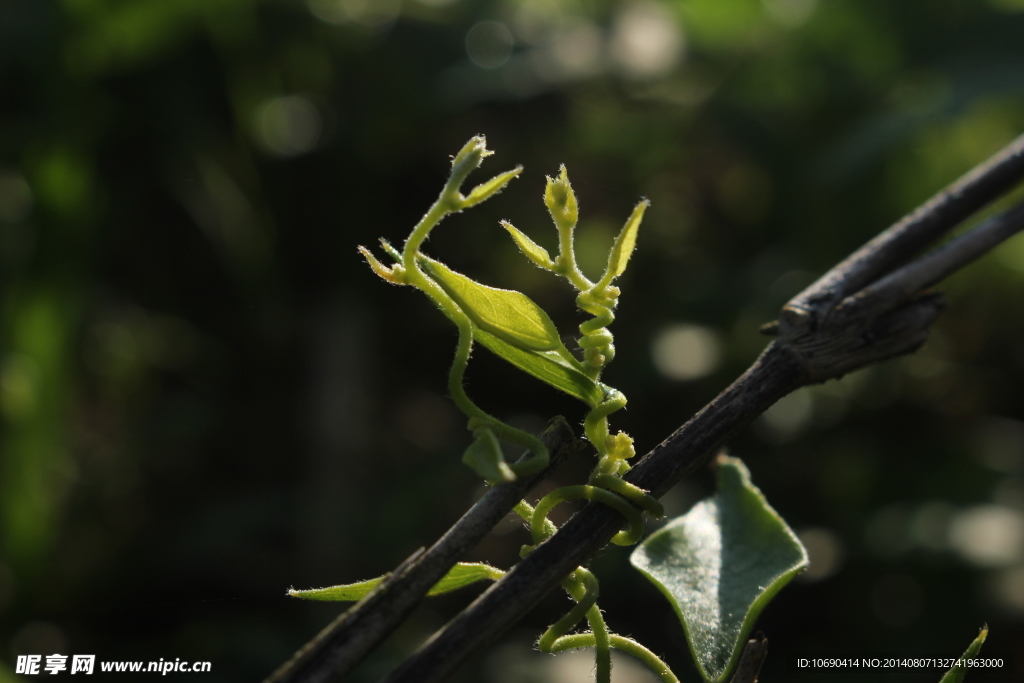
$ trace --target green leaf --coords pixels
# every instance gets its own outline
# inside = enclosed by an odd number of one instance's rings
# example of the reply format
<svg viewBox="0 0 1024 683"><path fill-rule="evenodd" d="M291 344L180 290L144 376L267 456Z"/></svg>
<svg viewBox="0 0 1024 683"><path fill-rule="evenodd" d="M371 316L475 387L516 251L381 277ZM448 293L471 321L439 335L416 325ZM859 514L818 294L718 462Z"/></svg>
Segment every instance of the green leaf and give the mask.
<svg viewBox="0 0 1024 683"><path fill-rule="evenodd" d="M506 221L501 221L501 225L506 229L513 238L524 255L537 265L542 268L550 270L554 267L554 263L546 249L532 241L530 238Z"/></svg>
<svg viewBox="0 0 1024 683"><path fill-rule="evenodd" d="M609 258L605 273L601 280L601 284L608 285L616 277L622 274L625 270L630 257L635 249L638 231L644 214L650 202L645 200L637 205L617 237L609 254Z"/></svg>
<svg viewBox="0 0 1024 683"><path fill-rule="evenodd" d="M361 599L377 586L385 577L380 577L351 584L347 584L318 589L312 589L302 590L290 589L287 595L305 599L323 601L356 601Z"/></svg>
<svg viewBox="0 0 1024 683"><path fill-rule="evenodd" d="M499 175L486 182L475 187L465 198L463 202L462 208L468 208L476 205L482 202L503 190L508 183L522 172L522 166L518 166L512 170Z"/></svg>
<svg viewBox="0 0 1024 683"><path fill-rule="evenodd" d="M482 580L498 580L504 575L502 571L484 563L457 563L443 578L428 591L427 596L439 595L457 590ZM287 592L290 596L319 601L356 601L362 599L386 577L379 577L365 581L319 589L299 590L292 589Z"/></svg>
<svg viewBox="0 0 1024 683"><path fill-rule="evenodd" d="M474 339L494 353L529 374L577 398L593 408L604 400L605 389L585 372L581 363L575 359L557 336L548 342L554 347L547 351L525 348L520 344L511 343L480 325L476 316L465 310L474 324ZM438 283L447 293L448 289L441 281L441 277L455 281L459 278L484 291L493 289L479 284L449 269L441 263L420 255L419 261L431 277L439 276ZM536 308L553 330L553 324L543 311ZM505 290L492 290L499 292L519 294ZM449 292L450 296L461 306L458 299Z"/></svg>
<svg viewBox="0 0 1024 683"><path fill-rule="evenodd" d="M631 563L659 588L673 606L682 623L693 656L705 681L724 681L737 660L748 635L758 615L777 592L809 563L806 551L794 534L750 481L748 470L738 458L721 457L718 470L718 492L652 535L632 553Z"/></svg>
<svg viewBox="0 0 1024 683"><path fill-rule="evenodd" d="M423 257L421 262L426 272L456 303L479 328L515 347L526 350L545 351L563 348L557 329L549 317L537 304L520 292L495 288L484 285L450 269L442 263Z"/></svg>
<svg viewBox="0 0 1024 683"><path fill-rule="evenodd" d="M595 407L604 400L605 392L601 385L586 375L579 363L572 363L555 351L541 352L526 350L508 344L499 338L478 328L474 333L474 338L491 351L513 365L552 386L582 401L591 407Z"/></svg>
<svg viewBox="0 0 1024 683"><path fill-rule="evenodd" d="M475 440L464 453L462 461L480 476L489 482L510 482L515 480L516 476L504 459L499 441L492 431L486 427L478 432Z"/></svg>
<svg viewBox="0 0 1024 683"><path fill-rule="evenodd" d="M978 654L982 645L986 639L988 634L988 628L986 624L982 629L979 634L963 654L961 660L967 660L974 659ZM962 683L968 667L958 663L947 672L940 681L940 683Z"/></svg>
<svg viewBox="0 0 1024 683"><path fill-rule="evenodd" d="M496 581L503 577L505 572L485 563L458 563L428 592L428 596L440 595L460 589L482 580Z"/></svg>

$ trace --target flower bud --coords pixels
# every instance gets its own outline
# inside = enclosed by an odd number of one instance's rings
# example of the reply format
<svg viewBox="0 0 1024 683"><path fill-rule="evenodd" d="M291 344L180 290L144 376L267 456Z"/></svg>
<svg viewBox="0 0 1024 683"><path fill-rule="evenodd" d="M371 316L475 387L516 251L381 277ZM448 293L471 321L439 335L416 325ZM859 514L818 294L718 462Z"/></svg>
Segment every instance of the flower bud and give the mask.
<svg viewBox="0 0 1024 683"><path fill-rule="evenodd" d="M483 159L493 153L486 149L486 138L482 135L471 138L455 157L452 162L452 170L447 187L452 190L457 190L472 171L479 167Z"/></svg>
<svg viewBox="0 0 1024 683"><path fill-rule="evenodd" d="M578 206L576 198L568 179L566 167L562 164L558 178L548 177L544 198L545 203L559 231L573 229L578 221Z"/></svg>

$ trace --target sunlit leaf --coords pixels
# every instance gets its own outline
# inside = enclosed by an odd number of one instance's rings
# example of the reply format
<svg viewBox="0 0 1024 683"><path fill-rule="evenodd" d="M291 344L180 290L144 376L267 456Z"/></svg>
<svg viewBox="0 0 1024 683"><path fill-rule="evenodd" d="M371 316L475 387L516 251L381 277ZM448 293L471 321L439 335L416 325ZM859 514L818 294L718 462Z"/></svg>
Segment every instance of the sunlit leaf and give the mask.
<svg viewBox="0 0 1024 683"><path fill-rule="evenodd" d="M982 645L986 639L988 634L987 624L980 632L961 657L961 661L974 659L978 654ZM959 662L942 677L939 683L961 683L964 679L968 667Z"/></svg>
<svg viewBox="0 0 1024 683"><path fill-rule="evenodd" d="M477 437L465 452L461 461L468 466L481 477L490 482L510 482L516 479L515 474L504 460L500 443L492 431L485 428L480 431Z"/></svg>
<svg viewBox="0 0 1024 683"><path fill-rule="evenodd" d="M289 589L288 595L304 599L324 601L356 601L361 599L380 583L385 577L376 578L351 584L347 584L318 589L309 589L303 590Z"/></svg>
<svg viewBox="0 0 1024 683"><path fill-rule="evenodd" d="M593 408L604 400L604 391L599 384L584 373L580 367L571 363L554 351L542 352L524 350L506 343L497 337L482 330L476 330L473 337L491 351L515 366L554 387L577 398Z"/></svg>
<svg viewBox="0 0 1024 683"><path fill-rule="evenodd" d="M498 580L505 572L484 563L458 563L436 584L431 588L427 595L432 596L448 593L483 580ZM356 601L361 599L383 581L385 577L379 577L365 581L319 589L299 590L292 589L287 592L290 596L319 601Z"/></svg>
<svg viewBox="0 0 1024 683"><path fill-rule="evenodd" d="M484 563L458 563L428 592L429 596L439 595L454 591L478 582L484 580L496 581L504 576L504 571Z"/></svg>
<svg viewBox="0 0 1024 683"><path fill-rule="evenodd" d="M644 214L650 202L645 200L637 205L617 237L609 254L609 258L605 274L601 282L607 284L624 272L630 257L635 249L638 231Z"/></svg>
<svg viewBox="0 0 1024 683"><path fill-rule="evenodd" d="M522 172L522 166L518 166L512 170L499 175L484 183L477 186L466 196L463 204L463 208L468 208L480 203L502 191L508 183Z"/></svg>
<svg viewBox="0 0 1024 683"><path fill-rule="evenodd" d="M777 592L809 563L806 551L793 533L749 479L749 472L739 459L722 457L718 470L718 493L698 504L689 512L652 535L633 552L631 562L662 591L680 617L694 659L705 681L723 681L735 664L756 618Z"/></svg>
<svg viewBox="0 0 1024 683"><path fill-rule="evenodd" d="M502 221L501 224L509 233L515 241L520 250L534 263L540 267L546 269L550 269L554 267L552 260L547 250L537 244L507 221Z"/></svg>
<svg viewBox="0 0 1024 683"><path fill-rule="evenodd" d="M523 293L486 286L450 269L442 263L424 258L421 262L426 272L447 293L478 327L511 345L525 350L542 351L554 350L562 346L557 329L547 314Z"/></svg>

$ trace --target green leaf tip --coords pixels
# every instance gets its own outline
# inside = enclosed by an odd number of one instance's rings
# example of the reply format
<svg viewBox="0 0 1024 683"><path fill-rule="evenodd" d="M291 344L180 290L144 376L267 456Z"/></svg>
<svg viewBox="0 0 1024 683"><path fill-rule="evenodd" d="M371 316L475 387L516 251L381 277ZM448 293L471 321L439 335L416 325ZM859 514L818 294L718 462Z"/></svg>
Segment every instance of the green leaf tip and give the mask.
<svg viewBox="0 0 1024 683"><path fill-rule="evenodd" d="M471 172L480 166L483 159L494 153L486 148L486 137L482 135L472 137L455 156L452 161L452 169L450 178L447 186L452 189L457 189Z"/></svg>
<svg viewBox="0 0 1024 683"><path fill-rule="evenodd" d="M453 168L457 167L463 164L472 164L474 168L478 166L484 158L493 154L493 151L486 149L486 135L478 135L471 138L460 150L453 158L452 163Z"/></svg>
<svg viewBox="0 0 1024 683"><path fill-rule="evenodd" d="M574 192L568 179L566 166L562 164L558 178L547 177L547 181L544 196L545 203L559 231L573 229L578 221L578 203Z"/></svg>
<svg viewBox="0 0 1024 683"><path fill-rule="evenodd" d="M511 180L518 176L523 170L523 166L517 166L516 168L501 174L488 181L477 186L466 196L462 204L462 208L468 208L478 204L501 192Z"/></svg>
<svg viewBox="0 0 1024 683"><path fill-rule="evenodd" d="M969 646L960 659L943 677L939 683L962 683L968 668L965 661L973 659L977 656L988 635L988 627L986 623L982 628L979 634Z"/></svg>
<svg viewBox="0 0 1024 683"><path fill-rule="evenodd" d="M360 246L358 249L370 266L373 271L380 277L390 283L400 285L406 284L404 277L404 269L400 264L396 264L390 267L384 266L366 247Z"/></svg>
<svg viewBox="0 0 1024 683"><path fill-rule="evenodd" d="M503 571L484 563L457 563L428 591L427 596L436 596L457 590L482 580L498 580L504 575ZM361 600L385 579L386 575L360 582L318 589L301 590L289 589L287 594L292 597L321 601L340 601L344 602Z"/></svg>
<svg viewBox="0 0 1024 683"><path fill-rule="evenodd" d="M724 681L739 659L748 635L759 614L781 588L808 565L807 553L793 532L769 505L760 491L751 483L749 472L739 459L720 455L718 460L717 493L652 535L633 552L631 561L669 600L681 621L694 659L703 678L710 683Z"/></svg>
<svg viewBox="0 0 1024 683"><path fill-rule="evenodd" d="M629 260L636 246L637 234L644 214L650 203L648 200L642 200L634 209L617 237L609 254L608 263L600 284L607 287L613 279L621 275L625 270Z"/></svg>
<svg viewBox="0 0 1024 683"><path fill-rule="evenodd" d="M551 270L555 267L548 251L541 246L537 244L527 236L507 221L501 221L501 224L512 237L523 254L536 265L547 270Z"/></svg>

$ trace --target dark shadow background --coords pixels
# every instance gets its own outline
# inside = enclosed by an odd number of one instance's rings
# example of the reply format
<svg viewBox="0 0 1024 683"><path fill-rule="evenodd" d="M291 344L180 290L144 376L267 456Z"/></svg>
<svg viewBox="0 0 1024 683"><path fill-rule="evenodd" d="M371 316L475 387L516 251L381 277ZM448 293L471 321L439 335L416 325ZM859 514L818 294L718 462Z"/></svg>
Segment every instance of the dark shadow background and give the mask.
<svg viewBox="0 0 1024 683"><path fill-rule="evenodd" d="M96 654L99 660L209 660L205 681L260 680L342 608L285 598L285 588L329 585L380 575L441 533L479 494L479 482L458 460L470 439L444 391L455 331L418 292L386 286L360 261L355 246L402 240L439 191L451 156L474 133L488 135L491 175L521 162L527 170L504 194L438 228L429 252L488 284L520 287L547 308L567 335L579 321L569 290L521 258L497 221L503 217L551 248L555 238L541 201L544 177L566 162L581 205L580 250L593 275L616 230L641 195L652 199L614 327L619 356L604 377L631 398L612 426L632 433L642 454L746 368L766 342L756 331L786 300L852 249L1024 131L1024 7L1020 0L710 0L613 2L609 0L5 0L0 15L0 681L13 680L17 654ZM1006 658L1006 669L968 675L968 682L1024 680L1024 319L1024 242L1018 238L944 285L951 304L923 351L796 394L776 406L732 445L772 504L806 540L816 564L769 607L759 624L772 641L763 681L938 681L938 670L799 672L796 656L959 654L987 621L993 631L982 653ZM608 550L596 560L609 624L664 654L687 682L696 680L675 615L627 564L628 551ZM589 660L531 654L531 642L569 603L554 596L504 641L463 668L460 681L579 681L590 675ZM469 369L468 390L486 409L531 429L558 412L581 421L582 407L480 351ZM425 605L351 680L372 681L469 600L473 589ZM474 556L508 566L526 537L512 527L486 541ZM669 510L678 515L710 490L706 473L672 492ZM577 462L555 477L567 484L587 469Z"/></svg>

